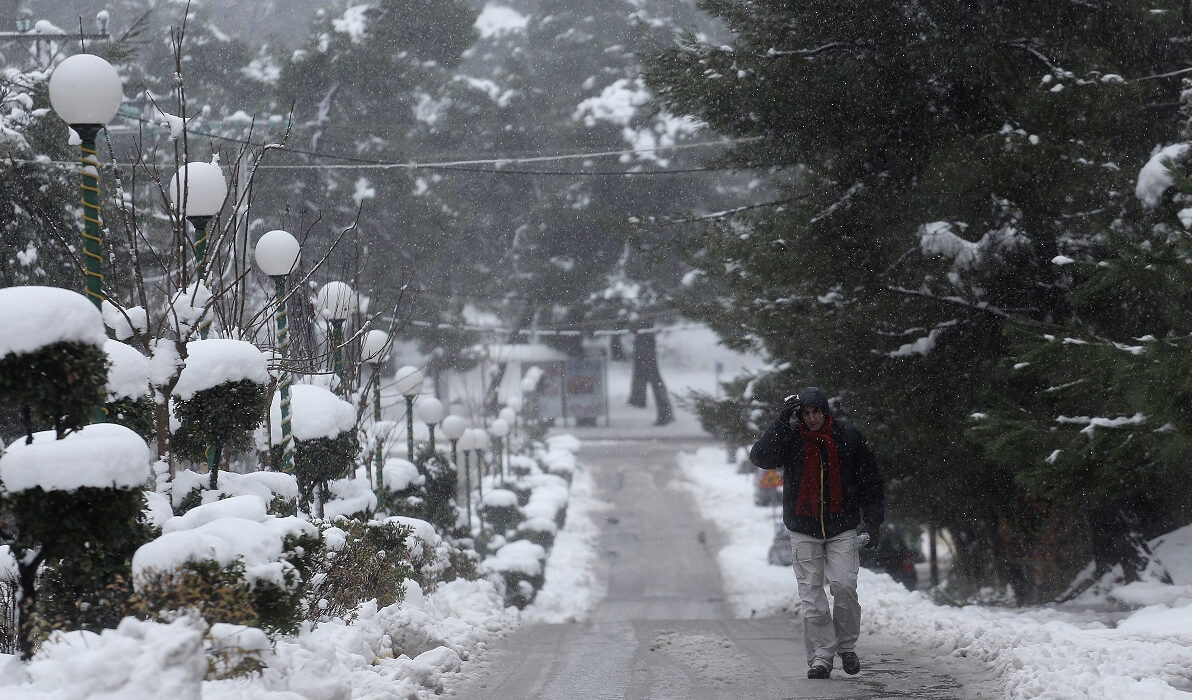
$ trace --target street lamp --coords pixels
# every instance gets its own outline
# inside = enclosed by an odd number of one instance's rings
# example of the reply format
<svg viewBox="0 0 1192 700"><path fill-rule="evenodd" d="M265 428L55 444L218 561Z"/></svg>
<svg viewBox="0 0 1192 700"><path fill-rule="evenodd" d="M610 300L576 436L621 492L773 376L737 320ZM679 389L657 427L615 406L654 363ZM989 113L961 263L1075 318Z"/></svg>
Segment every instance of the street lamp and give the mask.
<svg viewBox="0 0 1192 700"><path fill-rule="evenodd" d="M471 442L473 451L476 452L478 481L477 485L479 501L483 503L483 480L487 470L484 458L484 451L489 445L489 436L486 430L482 428L473 428L467 432L472 435Z"/></svg>
<svg viewBox="0 0 1192 700"><path fill-rule="evenodd" d="M54 111L80 136L80 159L82 175L80 183L84 218L82 250L84 258L85 293L98 308L102 308L103 294L103 275L101 271L103 250L98 154L96 140L98 133L117 113L122 102L122 82L116 69L100 57L88 54L79 54L63 60L55 69L49 80L49 97Z"/></svg>
<svg viewBox="0 0 1192 700"><path fill-rule="evenodd" d="M408 446L408 459L414 462L413 411L413 399L421 392L423 377L421 370L412 366L402 366L395 374L394 385L399 394L403 395L406 400L406 407Z"/></svg>
<svg viewBox="0 0 1192 700"><path fill-rule="evenodd" d="M445 411L442 402L437 398L433 396L427 396L420 398L415 408L418 419L427 425L429 430L429 449L431 454L435 453L434 433L436 424L440 423L444 418Z"/></svg>
<svg viewBox="0 0 1192 700"><path fill-rule="evenodd" d="M458 470L458 464L457 449L461 440L467 429L467 420L457 415L449 415L441 420L442 431L451 443L452 462ZM470 499L470 476L465 462L464 480L468 527L470 534L471 522Z"/></svg>
<svg viewBox="0 0 1192 700"><path fill-rule="evenodd" d="M475 433L473 429L465 427L458 439L458 447L463 452L464 458L465 490L465 502L467 517L467 524L469 535L471 534L471 522L472 506L471 495L470 468L471 454L478 446ZM483 531L483 520L481 519L481 528Z"/></svg>
<svg viewBox="0 0 1192 700"><path fill-rule="evenodd" d="M373 388L373 413L374 425L382 419L381 403L380 378L380 365L387 360L391 349L391 342L388 334L380 330L370 330L363 338L361 350L361 361L372 366L371 380ZM379 475L383 465L383 451L381 442L378 435L374 456L375 469ZM370 481L373 476L369 473Z"/></svg>
<svg viewBox="0 0 1192 700"><path fill-rule="evenodd" d="M507 453L511 451L511 446L509 443L513 442L513 437L516 433L517 419L517 411L510 406L507 405L498 412L498 417L506 421L510 427L510 435L507 441L506 449Z"/></svg>
<svg viewBox="0 0 1192 700"><path fill-rule="evenodd" d="M502 450L503 439L510 433L510 425L504 418L497 418L492 421L488 429L489 433L496 438L496 454L498 462L500 475L503 481L505 475L504 458Z"/></svg>
<svg viewBox="0 0 1192 700"><path fill-rule="evenodd" d="M346 320L350 315L356 298L354 291L348 284L338 281L333 281L323 285L316 295L316 303L323 316L331 324L334 364L334 371L339 380L340 393L346 396L347 384L344 374L342 344L343 346L343 327Z"/></svg>
<svg viewBox="0 0 1192 700"><path fill-rule="evenodd" d="M292 378L286 366L289 345L286 302L286 277L296 268L300 255L300 244L290 233L282 230L272 230L261 236L255 247L254 254L258 267L275 282L277 304L276 313L277 335L277 350L281 360L279 381L282 442L282 471L292 474L294 467L290 412L290 389Z"/></svg>
<svg viewBox="0 0 1192 700"><path fill-rule="evenodd" d="M227 186L221 169L215 163L193 162L181 166L172 178L167 191L174 213L178 216L186 219L194 228L193 250L196 262L195 280L202 283L209 260L207 251L208 235L207 227L210 221L221 209L227 194ZM210 320L200 319L200 338L207 339L211 324Z"/></svg>

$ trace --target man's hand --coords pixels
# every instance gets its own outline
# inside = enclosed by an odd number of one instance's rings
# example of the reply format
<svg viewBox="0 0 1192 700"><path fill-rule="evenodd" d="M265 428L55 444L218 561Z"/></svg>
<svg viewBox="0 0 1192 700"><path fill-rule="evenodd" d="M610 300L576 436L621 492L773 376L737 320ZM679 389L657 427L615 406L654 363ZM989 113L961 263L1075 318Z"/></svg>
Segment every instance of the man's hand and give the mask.
<svg viewBox="0 0 1192 700"><path fill-rule="evenodd" d="M868 534L868 539L863 548L869 550L874 550L878 548L880 540L880 527L864 523L859 530L860 533Z"/></svg>
<svg viewBox="0 0 1192 700"><path fill-rule="evenodd" d="M790 420L796 414L800 407L800 403L797 395L788 396L779 412L778 417L779 422L785 424L789 424Z"/></svg>

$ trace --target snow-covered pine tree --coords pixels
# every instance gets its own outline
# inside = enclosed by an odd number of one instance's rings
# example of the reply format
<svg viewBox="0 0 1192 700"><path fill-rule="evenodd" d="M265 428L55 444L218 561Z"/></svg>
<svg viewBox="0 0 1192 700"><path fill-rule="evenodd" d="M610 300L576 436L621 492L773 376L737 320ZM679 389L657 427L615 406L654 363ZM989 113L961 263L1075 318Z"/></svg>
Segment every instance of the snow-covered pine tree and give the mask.
<svg viewBox="0 0 1192 700"><path fill-rule="evenodd" d="M727 44L690 36L649 63L645 79L664 107L700 119L724 134L760 139L735 149L738 162L774 166L768 181L781 191L777 205L755 209L691 237L687 246L719 303L692 308L732 343L756 342L782 366L787 383L812 381L843 395L886 460L898 511L953 530L962 550L961 568L980 581L1010 578L997 565L1010 556L1019 499L1032 497L999 463L977 457L962 438L971 414L1006 389L999 360L1007 354L1006 318L1054 320L1070 314L1060 272L1050 265L1062 242L1108 228L1128 199L1141 156L1172 127L1166 110L1176 78L1158 78L1179 64L1180 8L1156 14L1152 3L1120 2L1080 5L1056 1L984 4L869 2L863 4L705 1L700 6L725 22L733 37Z"/></svg>

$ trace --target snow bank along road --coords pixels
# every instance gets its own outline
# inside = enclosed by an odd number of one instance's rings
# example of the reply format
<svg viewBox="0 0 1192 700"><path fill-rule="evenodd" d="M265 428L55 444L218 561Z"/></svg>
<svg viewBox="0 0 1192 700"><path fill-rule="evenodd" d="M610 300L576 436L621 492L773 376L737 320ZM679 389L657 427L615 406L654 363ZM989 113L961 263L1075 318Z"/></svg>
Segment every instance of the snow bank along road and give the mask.
<svg viewBox="0 0 1192 700"><path fill-rule="evenodd" d="M807 680L799 619L791 615L735 620L725 605L715 553L720 543L715 526L700 519L687 492L671 487L677 468L676 453L700 445L648 440L584 440L581 456L596 483L595 496L613 506L600 514L600 576L607 585L607 594L585 623L526 625L492 647L482 673L454 691L454 697L523 700L527 698L564 699L629 698L633 699L772 698L983 698L996 696L940 672L934 658L919 656L902 641L864 633L858 648L866 668L858 676L845 676L838 668L828 682ZM792 571L787 584L793 594L795 583Z"/></svg>

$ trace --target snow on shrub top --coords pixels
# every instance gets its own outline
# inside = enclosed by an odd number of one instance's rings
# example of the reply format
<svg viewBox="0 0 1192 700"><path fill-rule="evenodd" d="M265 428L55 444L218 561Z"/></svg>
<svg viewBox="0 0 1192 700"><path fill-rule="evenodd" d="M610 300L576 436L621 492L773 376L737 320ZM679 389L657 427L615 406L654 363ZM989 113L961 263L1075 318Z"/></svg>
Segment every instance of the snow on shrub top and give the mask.
<svg viewBox="0 0 1192 700"><path fill-rule="evenodd" d="M54 431L35 432L33 443L27 445L23 438L12 443L0 458L0 479L8 492L15 493L38 487L46 491L71 491L85 487L130 489L143 487L150 477L150 451L143 438L127 427L106 423L87 426L56 441Z"/></svg>
<svg viewBox="0 0 1192 700"><path fill-rule="evenodd" d="M162 527L163 534L184 530L190 530L222 518L235 518L262 521L267 517L266 503L256 496L244 495L217 501L195 507L183 515L170 518Z"/></svg>
<svg viewBox="0 0 1192 700"><path fill-rule="evenodd" d="M554 535L557 531L557 526L553 519L542 517L534 517L523 522L517 527L518 531L535 532L544 532Z"/></svg>
<svg viewBox="0 0 1192 700"><path fill-rule="evenodd" d="M426 479L418 471L416 466L408 460L399 458L391 458L385 462L382 471L382 478L385 488L393 492L403 491L412 485L422 485Z"/></svg>
<svg viewBox="0 0 1192 700"><path fill-rule="evenodd" d="M1136 186L1136 197L1148 208L1153 208L1158 205L1163 193L1174 184L1171 175L1168 171L1164 161L1169 160L1176 163L1189 152L1190 145L1185 143L1171 144L1156 151L1140 172Z"/></svg>
<svg viewBox="0 0 1192 700"><path fill-rule="evenodd" d="M308 384L296 384L291 387L291 429L293 438L301 441L323 438L333 438L354 428L356 421L355 409L326 388ZM271 443L277 445L281 443L280 390L274 394L270 410Z"/></svg>
<svg viewBox="0 0 1192 700"><path fill-rule="evenodd" d="M505 489L493 489L484 493L483 502L485 506L494 507L513 507L517 506L517 495L512 491Z"/></svg>
<svg viewBox="0 0 1192 700"><path fill-rule="evenodd" d="M493 555L485 559L480 566L482 570L492 572L514 572L523 574L527 576L539 576L542 572L542 568L546 553L544 547L526 540L516 540L502 547Z"/></svg>
<svg viewBox="0 0 1192 700"><path fill-rule="evenodd" d="M226 566L238 559L242 559L249 580L266 580L285 586L284 573L290 564L279 561L284 550L283 541L286 536L304 534L315 538L319 531L310 523L295 517L278 518L266 515L264 504L254 496L241 496L198 506L182 516L177 516L164 523L162 536L141 546L134 555L132 565L134 575L140 576L148 570L169 570L190 562L210 560Z"/></svg>
<svg viewBox="0 0 1192 700"><path fill-rule="evenodd" d="M61 288L38 286L0 288L0 360L11 354L26 354L60 342L76 342L102 348L107 339L100 311L81 294Z"/></svg>
<svg viewBox="0 0 1192 700"><path fill-rule="evenodd" d="M562 434L547 438L547 443L549 451L566 451L574 454L578 454L581 444L578 438L569 434Z"/></svg>
<svg viewBox="0 0 1192 700"><path fill-rule="evenodd" d="M376 511L377 498L367 479L338 479L331 482L330 489L332 496L323 506L323 518L330 521L340 516L349 517L358 513Z"/></svg>
<svg viewBox="0 0 1192 700"><path fill-rule="evenodd" d="M249 380L259 384L269 384L269 379L265 355L250 342L227 339L207 339L188 342L185 364L173 393L178 398L185 401L190 400L196 393L225 383Z"/></svg>
<svg viewBox="0 0 1192 700"><path fill-rule="evenodd" d="M249 626L218 622L211 625L208 631L212 650L219 652L229 652L240 653L256 651L264 651L272 648L267 636L261 629Z"/></svg>
<svg viewBox="0 0 1192 700"><path fill-rule="evenodd" d="M442 539L432 524L427 521L406 516L390 516L384 522L393 523L411 528L412 532L405 540L406 546L412 556L416 558L433 551L442 543Z"/></svg>
<svg viewBox="0 0 1192 700"><path fill-rule="evenodd" d="M522 481L532 488L530 499L522 509L527 519L540 518L554 519L558 512L567 506L569 493L567 482L561 477L551 474L537 474L528 477Z"/></svg>
<svg viewBox="0 0 1192 700"><path fill-rule="evenodd" d="M556 473L573 473L576 467L576 460L575 453L565 450L556 450L552 449L544 455L543 460L546 464L548 471Z"/></svg>
<svg viewBox="0 0 1192 700"><path fill-rule="evenodd" d="M109 401L124 399L136 399L149 394L150 360L133 347L121 342L109 339L105 342L103 347L111 364L109 369L107 383L107 395Z"/></svg>
<svg viewBox="0 0 1192 700"><path fill-rule="evenodd" d="M276 495L287 500L295 500L299 494L295 475L278 472L261 471L239 474L232 472L221 472L219 479L219 489L211 490L205 488L210 479L209 475L189 470L178 470L171 483L170 490L173 506L178 507L189 493L197 489L201 490L203 502L210 503L222 497L243 496L253 496L266 503L270 503Z"/></svg>

